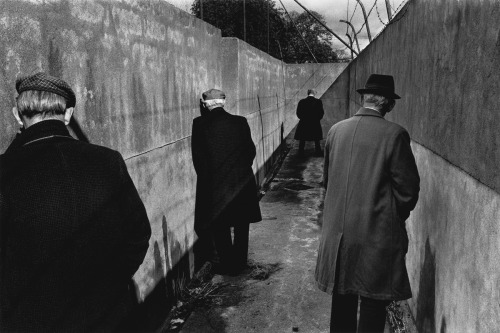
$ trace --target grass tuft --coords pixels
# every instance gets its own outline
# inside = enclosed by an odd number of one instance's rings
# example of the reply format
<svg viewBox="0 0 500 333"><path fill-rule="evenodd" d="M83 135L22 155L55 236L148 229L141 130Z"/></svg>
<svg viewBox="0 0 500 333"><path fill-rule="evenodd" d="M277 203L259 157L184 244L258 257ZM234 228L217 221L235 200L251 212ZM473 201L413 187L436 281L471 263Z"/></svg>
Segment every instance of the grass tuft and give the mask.
<svg viewBox="0 0 500 333"><path fill-rule="evenodd" d="M397 302L394 301L390 303L390 304L387 308L387 318L392 330L391 331L391 332L396 333L406 333L408 332L406 326L406 325L403 319L404 315L403 311L400 306L401 305Z"/></svg>
<svg viewBox="0 0 500 333"><path fill-rule="evenodd" d="M256 280L265 280L269 278L269 276L282 268L280 263L260 263L250 260L248 262L248 266L251 270L249 274L249 278Z"/></svg>

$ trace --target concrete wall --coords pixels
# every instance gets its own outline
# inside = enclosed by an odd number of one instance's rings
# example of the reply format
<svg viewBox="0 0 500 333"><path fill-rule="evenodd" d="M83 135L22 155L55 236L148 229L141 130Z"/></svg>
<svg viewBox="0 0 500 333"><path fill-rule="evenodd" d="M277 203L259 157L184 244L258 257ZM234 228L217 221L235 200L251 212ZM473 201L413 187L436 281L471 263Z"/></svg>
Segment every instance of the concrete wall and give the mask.
<svg viewBox="0 0 500 333"><path fill-rule="evenodd" d="M500 284L500 223L500 175L497 170L500 163L500 114L498 104L500 88L500 31L498 24L500 13L500 2L493 0L473 1L413 0L406 5L394 24L390 25L349 66L322 97L333 113L327 116L333 120L340 120L356 112L361 103L355 89L363 86L370 73L391 74L395 76L396 92L402 96L394 110L387 118L406 127L413 139L413 147L422 179L421 197L407 224L410 241L407 262L414 296L409 302L420 332L495 332L500 330L499 288Z"/></svg>
<svg viewBox="0 0 500 333"><path fill-rule="evenodd" d="M116 149L123 154L132 178L146 207L153 232L145 262L134 276L140 300L153 299L146 316L165 315L176 291L193 272L193 257L191 249L196 239L193 227L196 176L192 164L190 149L191 122L199 113L199 99L202 92L211 88L224 89L228 96L227 111L247 117L258 152L253 166L259 181L263 180L275 156L281 140L296 125L295 108L299 91L316 86L321 93L329 86L340 71L337 64L307 65L287 65L237 39L222 39L219 30L161 0L138 1L132 0L119 1L105 0L36 1L2 0L0 6L0 102L2 131L0 135L0 151L4 151L15 134L17 126L10 112L15 100L15 81L17 77L41 70L63 78L74 88L77 98L74 120L70 125L73 134L81 139ZM314 81L319 74L322 80Z"/></svg>

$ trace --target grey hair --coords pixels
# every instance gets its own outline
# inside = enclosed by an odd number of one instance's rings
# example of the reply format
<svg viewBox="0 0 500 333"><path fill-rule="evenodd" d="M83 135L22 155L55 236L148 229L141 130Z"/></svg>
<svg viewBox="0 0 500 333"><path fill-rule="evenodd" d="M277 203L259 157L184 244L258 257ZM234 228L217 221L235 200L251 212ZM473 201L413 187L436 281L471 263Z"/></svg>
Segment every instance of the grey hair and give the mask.
<svg viewBox="0 0 500 333"><path fill-rule="evenodd" d="M67 102L65 98L57 94L45 91L31 90L23 91L16 99L17 108L20 115L27 118L32 118L35 116L40 116L43 118L47 116L51 116L64 114L66 110L66 106Z"/></svg>
<svg viewBox="0 0 500 333"><path fill-rule="evenodd" d="M314 95L314 97L317 93L318 92L314 89L309 89L307 92L308 95Z"/></svg>
<svg viewBox="0 0 500 333"><path fill-rule="evenodd" d="M373 105L377 108L381 109L393 103L394 103L395 100L380 95L367 93L368 94L363 94L363 105L368 104Z"/></svg>

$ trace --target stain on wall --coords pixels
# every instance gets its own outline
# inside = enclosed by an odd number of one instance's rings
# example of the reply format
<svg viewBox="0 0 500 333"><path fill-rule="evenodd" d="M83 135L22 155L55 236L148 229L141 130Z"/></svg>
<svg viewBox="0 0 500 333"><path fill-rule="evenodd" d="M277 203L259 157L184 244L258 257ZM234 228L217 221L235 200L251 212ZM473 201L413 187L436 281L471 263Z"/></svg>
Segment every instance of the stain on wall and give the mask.
<svg viewBox="0 0 500 333"><path fill-rule="evenodd" d="M491 0L475 1L414 0L408 2L396 18L396 22L390 25L352 62L322 97L333 113L326 116L336 122L352 115L359 109L361 101L356 89L364 86L366 80L371 73L390 74L395 76L396 92L402 97L387 118L406 127L414 141L412 145L422 179L420 201L406 224L410 241L407 260L413 295L409 303L418 328L423 332L491 332L500 330L499 284L500 280L499 252L500 216L500 180L498 170L500 163L500 140L498 102L500 83L500 29L497 23L500 12L500 2Z"/></svg>

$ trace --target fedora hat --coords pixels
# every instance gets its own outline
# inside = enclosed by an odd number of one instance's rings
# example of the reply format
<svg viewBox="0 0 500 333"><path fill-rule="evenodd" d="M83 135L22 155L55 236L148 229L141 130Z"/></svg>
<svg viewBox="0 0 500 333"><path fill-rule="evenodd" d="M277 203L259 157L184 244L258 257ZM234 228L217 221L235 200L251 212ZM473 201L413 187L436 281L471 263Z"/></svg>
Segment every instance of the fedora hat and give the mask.
<svg viewBox="0 0 500 333"><path fill-rule="evenodd" d="M383 96L392 99L400 99L399 95L395 94L394 89L394 81L393 76L387 75L375 74L371 74L366 82L365 87L357 90L358 93L363 94L374 94Z"/></svg>

